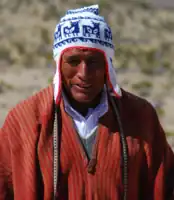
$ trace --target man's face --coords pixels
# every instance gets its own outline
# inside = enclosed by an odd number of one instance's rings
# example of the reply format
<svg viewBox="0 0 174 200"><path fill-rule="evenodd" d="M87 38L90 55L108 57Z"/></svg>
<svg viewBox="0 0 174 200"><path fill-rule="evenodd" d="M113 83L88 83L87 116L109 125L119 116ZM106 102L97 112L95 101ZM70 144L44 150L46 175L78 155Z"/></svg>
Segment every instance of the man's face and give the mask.
<svg viewBox="0 0 174 200"><path fill-rule="evenodd" d="M87 49L72 48L74 49L69 49L63 53L62 57L61 68L61 72L64 86L69 95L75 100L80 103L89 103L93 101L102 90L105 82L105 60L104 55L100 52L96 50Z"/></svg>

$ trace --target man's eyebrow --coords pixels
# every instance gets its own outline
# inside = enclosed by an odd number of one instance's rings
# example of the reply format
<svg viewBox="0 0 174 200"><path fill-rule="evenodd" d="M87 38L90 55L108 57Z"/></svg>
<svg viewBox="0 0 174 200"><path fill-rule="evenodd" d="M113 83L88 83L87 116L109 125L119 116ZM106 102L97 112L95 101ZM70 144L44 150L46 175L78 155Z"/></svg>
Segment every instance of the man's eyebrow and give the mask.
<svg viewBox="0 0 174 200"><path fill-rule="evenodd" d="M64 60L68 60L77 59L79 58L79 55L65 55L64 58Z"/></svg>
<svg viewBox="0 0 174 200"><path fill-rule="evenodd" d="M89 54L88 56L87 54L87 58L96 58L100 56L97 54Z"/></svg>
<svg viewBox="0 0 174 200"><path fill-rule="evenodd" d="M99 54L91 54L87 56L87 59L100 59L101 57L101 55Z"/></svg>

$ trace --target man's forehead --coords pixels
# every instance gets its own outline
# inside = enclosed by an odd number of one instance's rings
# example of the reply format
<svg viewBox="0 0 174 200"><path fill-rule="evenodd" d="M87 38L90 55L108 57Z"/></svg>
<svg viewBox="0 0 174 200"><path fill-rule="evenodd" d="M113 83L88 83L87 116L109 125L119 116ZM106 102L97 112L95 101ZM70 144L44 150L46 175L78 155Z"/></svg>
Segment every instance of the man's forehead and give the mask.
<svg viewBox="0 0 174 200"><path fill-rule="evenodd" d="M72 47L74 48L70 48L66 50L65 50L62 56L65 57L76 56L80 55L79 56L83 55L90 56L102 56L104 55L103 52L97 49L90 48L84 47Z"/></svg>

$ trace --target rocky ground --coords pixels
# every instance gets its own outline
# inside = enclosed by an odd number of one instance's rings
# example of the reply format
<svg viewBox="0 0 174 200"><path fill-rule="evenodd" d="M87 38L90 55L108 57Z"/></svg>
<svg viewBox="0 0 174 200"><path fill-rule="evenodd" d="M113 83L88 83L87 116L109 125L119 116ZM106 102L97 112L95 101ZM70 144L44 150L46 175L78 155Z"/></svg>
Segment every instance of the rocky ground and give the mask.
<svg viewBox="0 0 174 200"><path fill-rule="evenodd" d="M115 0L108 1L104 0L100 0L101 13L106 16L107 20L112 27L114 35L116 49L115 62L117 77L119 84L126 89L149 100L155 106L170 143L174 148L174 115L173 108L174 90L173 86L174 82L174 66L173 62L174 48L174 0L149 0L145 1ZM97 3L93 0L85 1L76 0L66 1L56 0L49 1L40 0L36 1L32 0L0 0L0 23L1 25L0 34L0 126L1 126L10 108L23 99L29 96L47 85L54 72L54 68L52 60L52 39L54 28L60 16L67 8L78 7L82 5Z"/></svg>

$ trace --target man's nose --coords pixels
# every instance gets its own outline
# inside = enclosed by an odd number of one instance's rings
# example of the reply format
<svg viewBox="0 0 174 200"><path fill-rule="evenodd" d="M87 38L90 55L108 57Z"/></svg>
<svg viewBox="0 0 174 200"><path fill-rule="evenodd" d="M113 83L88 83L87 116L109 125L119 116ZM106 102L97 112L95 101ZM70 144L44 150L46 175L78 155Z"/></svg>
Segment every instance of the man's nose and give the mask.
<svg viewBox="0 0 174 200"><path fill-rule="evenodd" d="M80 64L78 71L78 75L80 79L84 80L88 80L90 77L90 68L87 63L88 62L82 61Z"/></svg>

